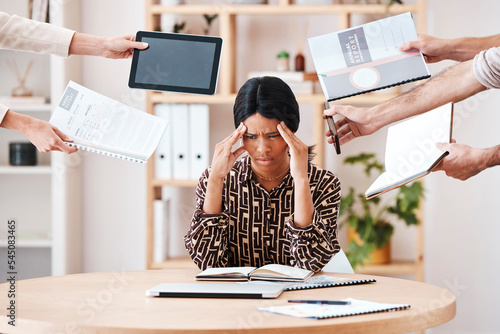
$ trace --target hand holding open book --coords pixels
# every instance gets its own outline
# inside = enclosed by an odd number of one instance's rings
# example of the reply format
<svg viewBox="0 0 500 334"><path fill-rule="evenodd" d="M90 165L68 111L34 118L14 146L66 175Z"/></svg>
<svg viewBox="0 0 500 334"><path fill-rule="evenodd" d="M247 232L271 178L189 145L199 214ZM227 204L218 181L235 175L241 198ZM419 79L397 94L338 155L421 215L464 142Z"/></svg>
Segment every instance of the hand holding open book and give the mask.
<svg viewBox="0 0 500 334"><path fill-rule="evenodd" d="M436 143L441 142L451 142L452 134L453 102L442 106L410 119L389 127L385 155L385 167L386 171L378 177L365 193L367 199L372 198L429 174L446 156L449 153L441 151L436 147Z"/></svg>

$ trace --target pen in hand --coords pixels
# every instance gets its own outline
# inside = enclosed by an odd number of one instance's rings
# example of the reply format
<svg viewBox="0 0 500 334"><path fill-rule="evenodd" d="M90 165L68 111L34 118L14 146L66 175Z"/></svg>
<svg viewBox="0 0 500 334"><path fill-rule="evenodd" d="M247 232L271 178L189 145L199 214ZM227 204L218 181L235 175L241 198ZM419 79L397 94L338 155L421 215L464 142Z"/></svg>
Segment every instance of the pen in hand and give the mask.
<svg viewBox="0 0 500 334"><path fill-rule="evenodd" d="M334 300L288 300L288 302L298 303L317 304L337 305L350 305L351 303L350 301Z"/></svg>

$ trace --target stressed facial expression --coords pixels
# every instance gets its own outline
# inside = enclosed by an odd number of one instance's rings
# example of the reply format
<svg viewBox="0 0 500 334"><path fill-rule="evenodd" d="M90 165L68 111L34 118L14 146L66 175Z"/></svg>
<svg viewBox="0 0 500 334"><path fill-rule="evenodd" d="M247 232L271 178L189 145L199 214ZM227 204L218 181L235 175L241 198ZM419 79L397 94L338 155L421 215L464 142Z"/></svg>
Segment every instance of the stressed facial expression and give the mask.
<svg viewBox="0 0 500 334"><path fill-rule="evenodd" d="M248 118L243 122L246 126L247 130L243 136L243 144L252 160L252 167L258 172L270 173L281 172L289 166L289 158L287 152L288 145L282 137L276 126L281 122L276 119L269 119L257 113Z"/></svg>

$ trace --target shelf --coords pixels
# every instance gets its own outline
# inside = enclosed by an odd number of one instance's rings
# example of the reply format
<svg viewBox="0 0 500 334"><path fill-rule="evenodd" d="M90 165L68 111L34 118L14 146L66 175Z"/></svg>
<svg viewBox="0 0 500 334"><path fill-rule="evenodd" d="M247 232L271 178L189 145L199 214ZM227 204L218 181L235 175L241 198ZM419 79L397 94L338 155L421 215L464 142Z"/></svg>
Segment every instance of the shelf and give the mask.
<svg viewBox="0 0 500 334"><path fill-rule="evenodd" d="M198 268L191 258L177 258L158 263L152 263L150 269L165 269L169 268L184 269L190 269L194 268L196 269Z"/></svg>
<svg viewBox="0 0 500 334"><path fill-rule="evenodd" d="M413 261L394 261L390 264L378 265L369 265L357 268L356 273L359 274L368 274L384 276L390 275L407 274L415 274L416 270L416 263ZM181 268L185 269L190 268L197 268L196 264L192 260L191 258L178 258L169 260L159 263L151 263L151 269Z"/></svg>
<svg viewBox="0 0 500 334"><path fill-rule="evenodd" d="M16 112L19 113L28 113L41 112L45 113L48 112L52 112L52 105L50 104L9 104L8 106L11 110Z"/></svg>
<svg viewBox="0 0 500 334"><path fill-rule="evenodd" d="M152 180L151 186L156 187L167 186L184 187L197 187L198 181L199 180L167 180L155 179L157 180Z"/></svg>
<svg viewBox="0 0 500 334"><path fill-rule="evenodd" d="M217 14L219 23L218 35L224 39L224 49L220 67L220 83L216 95L210 96L155 92L147 92L147 111L153 115L155 104L166 103L224 105L233 105L240 82L237 81L249 73L239 73L238 63L245 60L238 56L238 39L243 38L238 31L238 15L249 16L288 16L288 19L293 19L294 15L316 15L329 20L325 24L324 28L332 31L352 28L354 16L360 14L378 14L379 18L388 14L397 14L409 12L416 14L415 22L419 32L424 33L426 25L426 0L417 0L411 5L392 5L388 8L385 4L366 4L362 3L348 4L313 5L299 5L291 4L292 0L279 0L272 4L260 5L248 5L230 4L226 2L212 2L208 4L166 5L153 4L154 0L146 0L146 29L152 30L161 25L162 15L185 15L190 20L205 14ZM147 249L146 260L148 269L179 268L197 268L190 258L169 260L157 263L153 262L154 216L153 201L162 198L161 186L180 187L196 187L199 180L173 180L155 179L154 162L148 166L147 195ZM409 274L415 276L416 280L423 281L423 235L421 222L417 235L417 255L414 261L398 261L385 265L369 265L359 268L358 273L377 274L384 276ZM320 89L316 89L316 94L296 95L297 103L302 104L311 104L313 117L312 131L313 139L318 151L315 162L318 166L323 167L325 163L326 148L324 133L325 125L322 117L325 98ZM387 89L334 101L330 105L344 105L367 106L377 105L401 94L400 86L393 89ZM276 34L267 36L266 40L276 39ZM330 23L330 17L334 20Z"/></svg>
<svg viewBox="0 0 500 334"><path fill-rule="evenodd" d="M0 166L0 175L50 175L52 171L52 170L51 166Z"/></svg>
<svg viewBox="0 0 500 334"><path fill-rule="evenodd" d="M174 6L154 5L150 8L152 14L160 15L161 14L178 14L190 15L218 13L257 15L288 15L326 14L385 14L387 10L386 6L382 4L348 4L326 5L249 5L227 4L216 4L212 5L178 5ZM414 5L391 5L389 12L393 14L418 11L418 7Z"/></svg>
<svg viewBox="0 0 500 334"><path fill-rule="evenodd" d="M219 104L233 104L235 100L236 94L225 95L221 94L216 94L212 96L207 96L183 94L174 94L152 93L150 100L151 103L196 103ZM378 104L396 96L398 94L389 94L381 92L374 92L334 101L331 103L338 104L353 104L357 105ZM297 103L308 103L323 104L325 100L324 94L314 94L312 95L296 95Z"/></svg>
<svg viewBox="0 0 500 334"><path fill-rule="evenodd" d="M17 238L16 243L16 248L51 248L52 246L52 240L48 239L26 239L26 240ZM0 247L4 248L8 246L7 240L0 240Z"/></svg>
<svg viewBox="0 0 500 334"><path fill-rule="evenodd" d="M393 261L388 264L372 265L368 265L357 267L356 272L358 274L369 274L385 276L387 275L410 274L415 274L417 271L417 263L414 261Z"/></svg>

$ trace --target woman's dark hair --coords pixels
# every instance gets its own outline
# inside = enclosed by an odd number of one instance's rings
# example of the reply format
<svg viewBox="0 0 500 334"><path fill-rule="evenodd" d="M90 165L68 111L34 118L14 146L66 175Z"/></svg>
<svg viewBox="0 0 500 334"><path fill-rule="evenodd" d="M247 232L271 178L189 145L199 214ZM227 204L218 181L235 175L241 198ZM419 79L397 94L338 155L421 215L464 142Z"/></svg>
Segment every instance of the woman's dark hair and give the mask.
<svg viewBox="0 0 500 334"><path fill-rule="evenodd" d="M235 129L242 122L257 112L268 119L276 119L284 122L288 128L294 132L298 130L300 120L299 107L295 97L289 86L281 79L274 77L264 76L266 77L258 77L249 79L240 89L236 97L233 109Z"/></svg>
<svg viewBox="0 0 500 334"><path fill-rule="evenodd" d="M249 79L240 89L236 97L233 109L235 129L245 120L257 113L269 119L276 119L284 122L289 129L294 132L298 130L300 119L299 106L293 93L289 86L282 80L276 77L265 76L263 77L257 77ZM308 146L310 162L314 156L313 150L314 146Z"/></svg>

